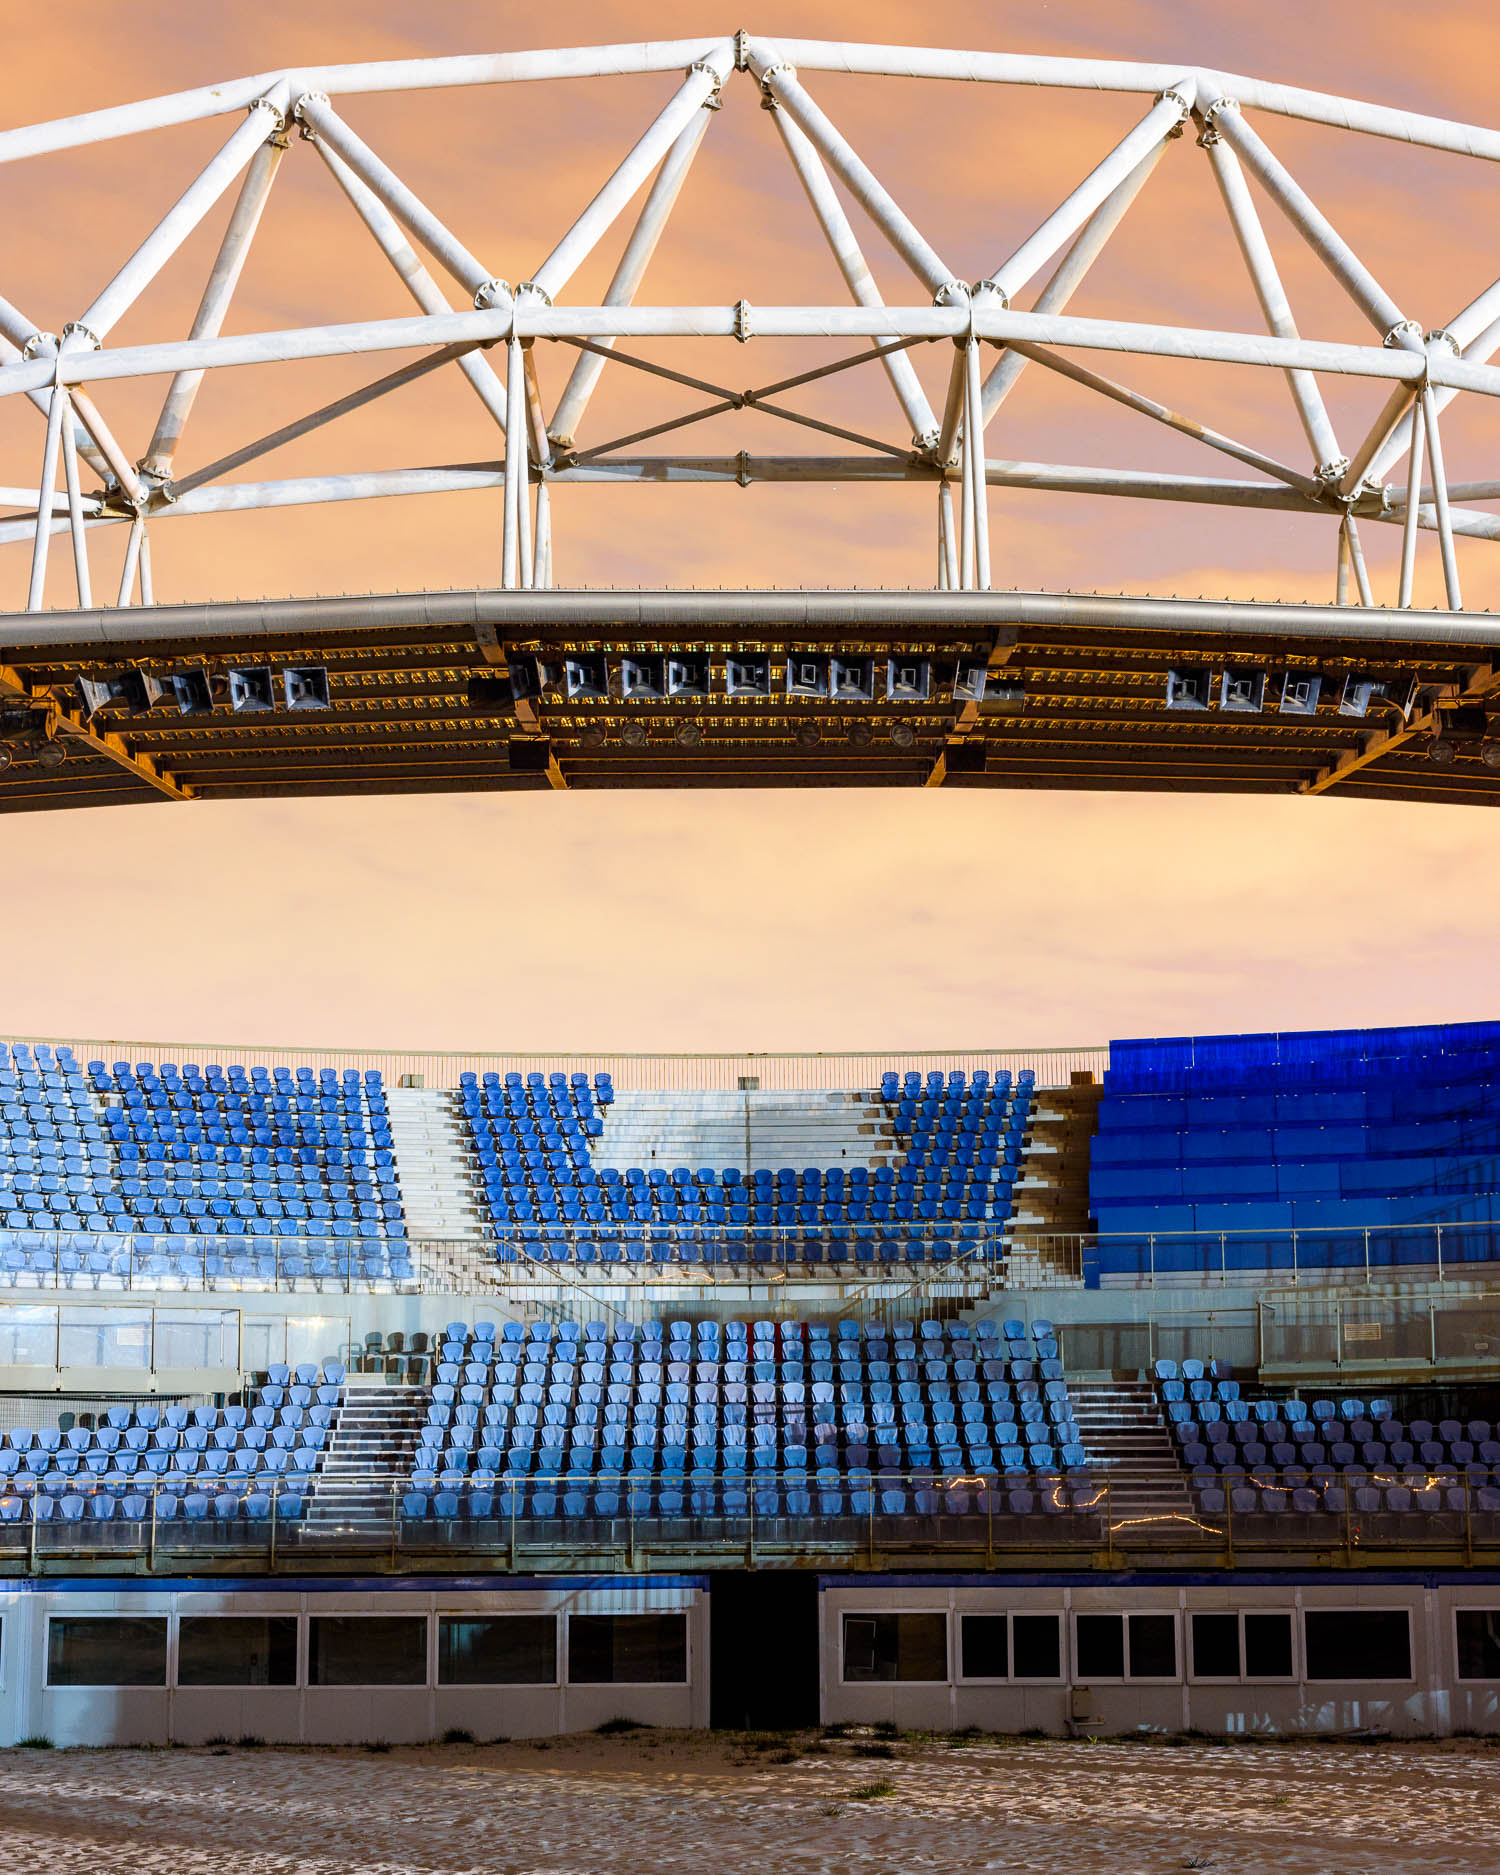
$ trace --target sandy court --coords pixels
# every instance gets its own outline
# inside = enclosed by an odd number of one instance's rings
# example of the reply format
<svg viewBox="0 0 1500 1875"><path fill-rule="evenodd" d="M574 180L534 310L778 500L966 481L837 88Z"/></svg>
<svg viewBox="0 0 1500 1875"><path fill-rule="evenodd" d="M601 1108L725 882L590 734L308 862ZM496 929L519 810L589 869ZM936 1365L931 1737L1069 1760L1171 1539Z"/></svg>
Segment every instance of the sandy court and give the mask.
<svg viewBox="0 0 1500 1875"><path fill-rule="evenodd" d="M124 1871L145 1875L205 1870L236 1875L650 1875L664 1870L763 1875L902 1875L906 1871L1022 1870L1028 1875L1140 1875L1198 1869L1221 1875L1489 1875L1500 1860L1500 1751L1481 1744L1238 1746L1062 1743L1026 1740L938 1741L750 1737L646 1732L524 1745L365 1750L0 1751L0 1871Z"/></svg>

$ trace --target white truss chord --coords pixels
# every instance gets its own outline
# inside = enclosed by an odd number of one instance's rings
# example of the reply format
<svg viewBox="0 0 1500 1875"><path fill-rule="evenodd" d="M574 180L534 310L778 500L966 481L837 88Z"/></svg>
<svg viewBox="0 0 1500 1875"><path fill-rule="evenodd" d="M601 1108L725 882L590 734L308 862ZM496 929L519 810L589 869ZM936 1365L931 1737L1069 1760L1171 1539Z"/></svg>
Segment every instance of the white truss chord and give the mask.
<svg viewBox="0 0 1500 1875"><path fill-rule="evenodd" d="M0 427L20 452L0 529L0 573L31 612L63 600L49 543L67 532L76 605L86 613L100 573L90 538L100 527L126 529L118 605L149 608L156 571L171 584L175 535L158 520L482 491L500 591L546 595L555 583L554 526L588 508L587 493L555 509L555 486L925 485L936 549L912 574L957 597L992 586L991 527L1023 490L1088 500L1164 501L1305 519L1331 553L1336 599L1369 614L1386 582L1409 610L1427 551L1456 612L1468 555L1500 536L1494 461L1500 376L1500 281L1475 280L1460 311L1421 303L1422 269L1403 305L1331 212L1276 154L1276 117L1337 132L1357 174L1357 137L1375 136L1485 164L1500 162L1500 131L1168 61L1129 62L830 42L742 32L676 40L287 69L0 133L0 163L122 139L121 166L157 131L227 116L202 155L143 207L144 240L99 268L105 283L84 306L0 303ZM389 115L361 135L343 100L563 80L618 86L637 108L587 205L520 254L494 205L516 181L514 141L455 152L442 216L389 161ZM851 86L909 107L924 82L974 86L1004 120L1011 87L1057 97L1059 151L1094 93L1115 97L1113 126L1092 169L1048 160L1030 231L998 265L992 237L1008 205L1003 164L964 182L981 211L926 226L882 137L899 112L853 114ZM714 255L674 254L671 297L642 298L687 196L723 154L704 139L731 87L765 108L735 121L734 157L750 186L765 172L766 224L778 248L827 247L851 303L752 296L732 238ZM320 179L325 241L372 238L415 306L400 318L333 283L304 324L234 331L230 315L249 254L274 265L289 162ZM1187 326L1159 251L1146 267L1094 268L1129 248L1128 209L1171 166L1212 179L1205 212L1231 260L1238 249L1258 306L1244 329ZM1026 371L1029 393L1137 414L1140 454L1112 463L1008 460L985 430ZM199 394L221 371L253 372L275 413L190 457ZM159 278L222 201L227 206L188 329L151 320ZM1372 328L1297 319L1284 282L1303 243ZM478 442L422 441L436 381L454 366L484 410ZM1248 442L1223 393L1221 367L1284 377L1264 434ZM344 418L400 391L402 419L380 456L351 456ZM1371 410L1341 448L1328 389L1340 377L1369 384ZM596 439L588 426L599 387L629 377L630 414ZM109 244L70 226L63 192L49 205L60 242L95 255ZM366 369L305 395L319 362L367 356ZM241 472L294 442L306 451L289 476ZM1148 394L1100 353L1154 361ZM138 432L141 395L114 402L112 384L160 379ZM755 448L771 422L791 439L780 454ZM704 422L717 426L702 454L686 454ZM1089 278L1088 317L1069 309ZM1460 396L1469 420L1443 421ZM1134 280L1128 305L1110 280ZM1159 292L1142 314L1142 280Z"/></svg>

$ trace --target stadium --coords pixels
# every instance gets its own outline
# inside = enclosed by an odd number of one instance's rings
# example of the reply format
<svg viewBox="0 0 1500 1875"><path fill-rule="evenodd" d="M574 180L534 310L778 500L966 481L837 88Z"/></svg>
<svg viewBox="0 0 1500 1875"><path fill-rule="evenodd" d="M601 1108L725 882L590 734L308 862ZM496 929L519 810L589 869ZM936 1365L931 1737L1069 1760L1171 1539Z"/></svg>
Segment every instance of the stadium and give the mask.
<svg viewBox="0 0 1500 1875"><path fill-rule="evenodd" d="M158 1029L142 1041L61 1023L0 1038L0 1747L411 1746L623 1732L884 1738L1300 1742L1500 1740L1500 1020L1294 1024L1247 996L1232 1027L1168 991L1173 1031L1072 1046L991 1046L1027 986L955 945L914 851L881 854L892 892L923 907L906 975L956 981L972 1018L955 1048L886 1047L896 1010L861 1004L857 1048L754 1048L773 997L817 1038L816 998L776 973L719 985L740 1048L642 1050L574 975L500 983L478 914L456 933L474 1010L461 1049L381 1047L422 993L427 956L395 958L355 1045L210 1041L170 991L174 957L265 920L255 884L196 893L170 818L125 816L122 845L159 883ZM1500 799L1500 626L1463 594L1488 591L1500 283L1454 306L1399 301L1276 149L1315 132L1360 161L1441 160L1462 177L1500 159L1500 130L1199 66L777 38L744 32L638 43L300 65L0 130L0 160L49 180L58 220L97 157L175 138L142 239L61 317L0 297L0 546L0 810L63 853L89 811L156 805L291 816L347 796L370 821L416 797L535 795L585 844L583 792L927 789L937 815L998 789L983 865L1011 863L1010 804L1047 794L1318 798L1305 812L1471 813ZM487 101L538 86L652 81L656 100L527 280L507 281L397 157L408 97ZM819 100L911 83L1050 105L1102 94L1118 114L1097 155L1045 173L1046 207L991 274L964 279L945 224L912 215ZM1319 597L1230 599L1003 584L1013 501L1034 496L1274 525L1321 557ZM736 108L780 163L849 300L726 298L724 251L650 301L642 285L692 166ZM720 584L588 539L613 489L698 568L712 564L714 488L791 504L864 501L854 532L912 526L926 559L912 584ZM1191 173L1205 186L1256 318L1240 325L1072 299L1134 205ZM300 555L355 540L342 516L420 511L468 501L487 519L489 578L356 593L364 548L331 594L302 581ZM243 330L234 293L283 195L323 189L301 250L372 241L386 297ZM985 433L1022 375L1095 411L1073 436L1167 435L1124 467L990 456ZM694 891L694 855L670 837L641 868L671 886L647 916L667 961L622 1004L672 998L672 925ZM413 410L451 383L490 454L424 462ZM601 958L639 906L556 908L516 869L514 918L585 923ZM9 918L112 914L84 871L52 900L15 864ZM229 596L281 572L256 527L291 514L290 598ZM496 1045L584 1007L598 1047ZM189 454L190 417L228 380L233 433ZM554 569L593 550L638 578L562 584ZM782 881L742 864L734 894L790 912ZM1050 916L1018 866L1001 925ZM1342 312L1293 320L1309 265ZM353 451L330 465L306 452L351 417ZM341 929L364 937L383 905L346 902ZM283 449L293 475L249 481L239 471ZM884 295L862 242L905 271ZM1258 407L1276 399L1285 448L1266 443ZM623 379L628 415L589 416ZM1417 877L1391 846L1391 900ZM671 453L701 423L706 454Z"/></svg>

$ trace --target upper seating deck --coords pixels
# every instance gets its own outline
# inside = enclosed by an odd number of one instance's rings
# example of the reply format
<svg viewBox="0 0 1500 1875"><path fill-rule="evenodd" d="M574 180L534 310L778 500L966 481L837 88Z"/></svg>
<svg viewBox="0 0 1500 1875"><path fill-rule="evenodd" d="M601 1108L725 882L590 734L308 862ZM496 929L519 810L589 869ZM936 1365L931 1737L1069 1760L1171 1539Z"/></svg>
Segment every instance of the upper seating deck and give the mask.
<svg viewBox="0 0 1500 1875"><path fill-rule="evenodd" d="M80 1066L70 1049L0 1045L0 1273L14 1282L32 1273L108 1281L124 1272L185 1286L223 1277L265 1281L347 1275L372 1283L408 1277L411 1266L381 1076L347 1071L93 1060Z"/></svg>
<svg viewBox="0 0 1500 1875"><path fill-rule="evenodd" d="M615 1142L614 1113L621 1103L609 1075L492 1073L463 1075L458 1097L474 1145L479 1181L501 1258L527 1257L598 1265L915 1262L964 1254L1005 1227L1033 1098L1034 1075L890 1072L867 1094L741 1095L733 1163L700 1162L708 1145L725 1150L725 1097L683 1097L637 1105L619 1143L637 1149L643 1142L638 1115L652 1106L651 1163L632 1163ZM832 1108L840 1139L883 1149L820 1164L814 1154L827 1145ZM788 1162L773 1164L764 1148L768 1108ZM869 1116L867 1133L850 1132L849 1110Z"/></svg>
<svg viewBox="0 0 1500 1875"><path fill-rule="evenodd" d="M1378 1232L1372 1262L1405 1262L1399 1231L1434 1222L1481 1225L1500 1221L1500 1023L1210 1038L1113 1044L1091 1155L1090 1197L1100 1233L1099 1266L1104 1275L1166 1269L1228 1266L1254 1270L1287 1262L1295 1233L1298 1268L1337 1265L1364 1251L1344 1233ZM1489 1256L1488 1231L1477 1231L1471 1242ZM1232 1233L1224 1251L1204 1234Z"/></svg>

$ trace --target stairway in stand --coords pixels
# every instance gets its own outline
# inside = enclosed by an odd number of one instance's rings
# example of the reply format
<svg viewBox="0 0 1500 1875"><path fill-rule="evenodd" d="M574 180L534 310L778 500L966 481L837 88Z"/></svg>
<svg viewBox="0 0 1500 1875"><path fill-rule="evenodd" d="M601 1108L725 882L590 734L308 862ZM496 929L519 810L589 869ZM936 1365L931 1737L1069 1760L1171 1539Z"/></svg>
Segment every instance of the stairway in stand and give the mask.
<svg viewBox="0 0 1500 1875"><path fill-rule="evenodd" d="M431 1396L426 1386L393 1385L350 1379L324 1458L313 1485L304 1528L310 1537L365 1538L377 1544L390 1541L393 1500L397 1504L411 1471L418 1437Z"/></svg>
<svg viewBox="0 0 1500 1875"><path fill-rule="evenodd" d="M1108 1482L1112 1521L1118 1526L1124 1520L1162 1515L1192 1515L1193 1507L1186 1480L1149 1381L1069 1382L1068 1392L1092 1474L1101 1483Z"/></svg>
<svg viewBox="0 0 1500 1875"><path fill-rule="evenodd" d="M397 1087L387 1093L392 1139L409 1236L419 1251L425 1287L447 1293L467 1293L500 1286L492 1231L484 1219L475 1186L476 1166L472 1145L454 1094L446 1090Z"/></svg>

